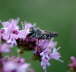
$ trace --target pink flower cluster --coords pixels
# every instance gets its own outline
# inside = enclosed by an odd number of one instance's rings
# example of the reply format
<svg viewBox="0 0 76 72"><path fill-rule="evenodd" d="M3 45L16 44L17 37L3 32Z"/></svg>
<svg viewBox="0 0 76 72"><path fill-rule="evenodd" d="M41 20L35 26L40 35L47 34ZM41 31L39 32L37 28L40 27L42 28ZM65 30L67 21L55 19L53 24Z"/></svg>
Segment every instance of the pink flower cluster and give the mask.
<svg viewBox="0 0 76 72"><path fill-rule="evenodd" d="M19 48L18 50L21 55L25 50L31 50L33 52L34 58L38 57L37 60L39 60L41 63L42 68L46 71L46 67L50 65L50 62L49 61L53 59L61 61L60 57L61 59L61 56L59 52L58 53L59 48L55 48L57 47L57 43L58 42L54 41L54 37L52 37L49 39L41 39L35 38L30 35L31 34L31 30L33 29L35 30L39 29L41 32L42 33L46 33L44 32L46 31L42 30L34 25L30 23L23 23L22 26L17 25L20 23L19 20L20 19L13 19L5 22L1 22L2 28L0 30L0 65L1 63L0 67L0 71L1 70L4 72L28 72L29 66L29 64L25 63L23 58L15 57L16 56L10 57L7 58L2 56L3 53L11 52L11 48L15 48L13 47L16 46Z"/></svg>

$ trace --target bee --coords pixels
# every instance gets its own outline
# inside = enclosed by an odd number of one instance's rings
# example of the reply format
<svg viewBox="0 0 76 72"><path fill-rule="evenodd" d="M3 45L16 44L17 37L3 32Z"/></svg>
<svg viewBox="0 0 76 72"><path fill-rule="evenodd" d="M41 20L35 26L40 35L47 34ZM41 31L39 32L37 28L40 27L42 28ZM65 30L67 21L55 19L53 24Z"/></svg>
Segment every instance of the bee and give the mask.
<svg viewBox="0 0 76 72"><path fill-rule="evenodd" d="M38 28L34 29L35 28L31 28L31 30L29 36L33 38L42 39L51 39L53 37L57 37L58 35L58 33L56 32L50 32L42 30Z"/></svg>

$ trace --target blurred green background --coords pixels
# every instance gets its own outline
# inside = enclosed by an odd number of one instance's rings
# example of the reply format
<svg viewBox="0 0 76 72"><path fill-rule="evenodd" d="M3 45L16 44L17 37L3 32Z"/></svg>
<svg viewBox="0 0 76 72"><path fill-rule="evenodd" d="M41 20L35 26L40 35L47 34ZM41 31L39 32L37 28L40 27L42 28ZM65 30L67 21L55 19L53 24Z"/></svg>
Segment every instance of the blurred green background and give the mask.
<svg viewBox="0 0 76 72"><path fill-rule="evenodd" d="M56 39L61 47L62 47L60 51L62 55L62 59L64 60L64 63L61 63L56 61L52 61L52 66L48 67L48 72L67 72L68 68L67 65L69 62L69 57L73 55L76 56L76 0L0 0L0 20L5 21L3 20L7 20L11 18L15 18L20 17L21 20L25 20L32 23L36 23L39 27L46 30L51 31L59 32L59 36ZM41 70L40 63L37 61L31 61L32 66L36 71L37 72L42 72ZM26 58L31 57L31 52L26 52L25 54Z"/></svg>

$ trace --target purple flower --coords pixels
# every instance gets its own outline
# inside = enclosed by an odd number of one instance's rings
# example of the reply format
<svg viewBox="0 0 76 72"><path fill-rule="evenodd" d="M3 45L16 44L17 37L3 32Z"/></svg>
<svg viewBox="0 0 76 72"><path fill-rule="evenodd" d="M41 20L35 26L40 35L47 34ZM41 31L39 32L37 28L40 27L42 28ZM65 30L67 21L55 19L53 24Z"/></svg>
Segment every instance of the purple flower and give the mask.
<svg viewBox="0 0 76 72"><path fill-rule="evenodd" d="M30 29L34 26L32 24L28 23L26 24L25 22L25 25L23 29L19 31L18 38L25 39L30 32Z"/></svg>
<svg viewBox="0 0 76 72"><path fill-rule="evenodd" d="M11 31L16 30L20 29L19 28L19 26L17 26L17 25L19 21L19 19L11 19L11 20L3 22L0 23L3 25L3 29L6 29Z"/></svg>
<svg viewBox="0 0 76 72"><path fill-rule="evenodd" d="M59 52L58 53L58 48L56 49L57 48L53 48L53 50L51 54L50 53L50 57L51 59L60 60L61 56Z"/></svg>
<svg viewBox="0 0 76 72"><path fill-rule="evenodd" d="M11 19L13 20L11 20L4 22L0 23L4 26L3 27L2 29L4 30L2 34L1 35L2 39L6 41L8 43L9 41L12 45L13 43L16 44L16 41L14 41L18 38L19 26L17 25L19 21L20 20Z"/></svg>
<svg viewBox="0 0 76 72"><path fill-rule="evenodd" d="M68 66L74 71L76 71L76 57L72 56L71 55L70 60L71 62Z"/></svg>
<svg viewBox="0 0 76 72"><path fill-rule="evenodd" d="M50 65L49 60L53 59L61 61L60 59L61 57L60 53L58 51L58 47L56 50L56 45L57 45L55 41L52 40L51 39L47 45L46 49L45 49L40 53L41 59L41 65L46 72L46 67Z"/></svg>
<svg viewBox="0 0 76 72"><path fill-rule="evenodd" d="M6 43L2 44L0 44L0 53L7 53L11 51L11 46Z"/></svg>
<svg viewBox="0 0 76 72"><path fill-rule="evenodd" d="M11 57L5 57L1 59L0 60L1 61L0 64L2 64L2 68L3 72L30 72L28 71L33 72L35 71L31 70L30 69L30 64L26 63L24 59L25 58L21 58L13 56ZM1 68L0 67L0 69L1 69Z"/></svg>

